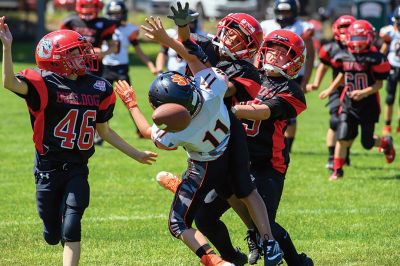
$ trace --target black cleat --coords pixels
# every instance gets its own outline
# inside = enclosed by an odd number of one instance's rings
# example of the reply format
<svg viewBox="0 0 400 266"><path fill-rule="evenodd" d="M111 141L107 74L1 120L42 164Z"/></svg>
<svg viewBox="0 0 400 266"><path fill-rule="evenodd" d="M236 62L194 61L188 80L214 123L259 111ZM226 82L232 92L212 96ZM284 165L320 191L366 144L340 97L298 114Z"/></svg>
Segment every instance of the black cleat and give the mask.
<svg viewBox="0 0 400 266"><path fill-rule="evenodd" d="M230 262L237 266L242 266L248 263L248 259L246 254L242 252L241 251L239 247L235 248L236 252L234 256L234 257L231 258L223 257L223 260Z"/></svg>
<svg viewBox="0 0 400 266"><path fill-rule="evenodd" d="M304 253L300 253L302 254L299 254L299 258L301 262L300 266L314 266L313 260Z"/></svg>
<svg viewBox="0 0 400 266"><path fill-rule="evenodd" d="M262 254L262 247L261 247L259 234L253 229L249 229L246 236L245 240L247 240L247 242L249 250L248 259L248 263L252 265L257 263L258 259L260 259L260 258Z"/></svg>
<svg viewBox="0 0 400 266"><path fill-rule="evenodd" d="M275 240L266 240L263 242L264 260L264 266L273 266L281 264L283 259L283 252L280 247L277 241Z"/></svg>

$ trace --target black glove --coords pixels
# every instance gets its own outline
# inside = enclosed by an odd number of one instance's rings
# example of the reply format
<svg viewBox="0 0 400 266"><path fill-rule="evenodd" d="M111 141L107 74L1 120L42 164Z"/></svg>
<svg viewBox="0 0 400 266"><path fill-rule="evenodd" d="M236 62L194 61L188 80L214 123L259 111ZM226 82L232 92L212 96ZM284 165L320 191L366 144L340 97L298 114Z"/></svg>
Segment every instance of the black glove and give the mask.
<svg viewBox="0 0 400 266"><path fill-rule="evenodd" d="M195 55L201 62L205 64L208 60L208 57L200 46L190 40L187 40L183 42L183 45L188 49L190 54Z"/></svg>
<svg viewBox="0 0 400 266"><path fill-rule="evenodd" d="M189 5L186 1L185 6L182 10L182 6L180 2L178 0L177 5L178 10L173 6L171 6L171 10L173 14L174 15L168 15L167 17L173 20L175 24L179 27L184 27L191 22L195 20L196 20L199 15L199 13L190 14L189 11Z"/></svg>

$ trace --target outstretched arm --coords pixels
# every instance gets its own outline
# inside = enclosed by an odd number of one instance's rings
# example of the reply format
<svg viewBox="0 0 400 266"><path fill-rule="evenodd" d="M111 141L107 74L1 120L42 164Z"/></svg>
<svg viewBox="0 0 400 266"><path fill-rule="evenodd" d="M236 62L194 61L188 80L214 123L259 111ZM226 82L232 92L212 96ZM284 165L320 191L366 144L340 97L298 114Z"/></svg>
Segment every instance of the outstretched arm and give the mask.
<svg viewBox="0 0 400 266"><path fill-rule="evenodd" d="M3 46L3 60L2 64L3 72L2 70L3 87L14 92L24 95L28 95L28 87L27 83L15 77L13 66L12 53L12 44L13 38L8 26L4 21L5 17L4 16L0 18L0 38L2 42Z"/></svg>
<svg viewBox="0 0 400 266"><path fill-rule="evenodd" d="M309 92L315 90L316 90L319 88L323 78L325 75L328 69L328 66L322 63L321 62L318 66L316 73L315 78L313 83L307 84L306 88L308 93Z"/></svg>
<svg viewBox="0 0 400 266"><path fill-rule="evenodd" d="M182 42L189 40L190 36L190 32L189 23L195 20L196 20L199 15L197 12L193 14L190 14L189 9L189 5L186 1L184 9L183 9L180 1L178 1L177 4L177 9L173 6L171 6L171 10L173 14L173 15L167 17L173 20L174 20L174 22L178 27L178 39Z"/></svg>
<svg viewBox="0 0 400 266"><path fill-rule="evenodd" d="M138 128L143 137L147 139L151 139L151 127L142 113L138 106L135 93L132 87L125 81L119 80L114 87L115 91L121 99L125 104L128 109Z"/></svg>
<svg viewBox="0 0 400 266"><path fill-rule="evenodd" d="M194 76L198 72L206 68L207 68L198 58L198 57L189 53L183 45L183 44L169 37L165 30L159 17L155 18L151 17L146 19L148 26L141 25L141 28L146 32L145 36L152 40L156 41L175 50L183 59L187 61L189 67Z"/></svg>
<svg viewBox="0 0 400 266"><path fill-rule="evenodd" d="M325 90L320 93L319 96L320 99L324 99L329 96L342 84L343 84L344 80L344 74L341 72L340 72L335 79L331 85Z"/></svg>
<svg viewBox="0 0 400 266"><path fill-rule="evenodd" d="M123 139L113 130L109 126L107 122L103 123L97 123L96 126L97 131L102 138L113 146L121 151L128 156L141 163L151 165L156 160L157 154L149 151L140 151L136 149L129 144Z"/></svg>

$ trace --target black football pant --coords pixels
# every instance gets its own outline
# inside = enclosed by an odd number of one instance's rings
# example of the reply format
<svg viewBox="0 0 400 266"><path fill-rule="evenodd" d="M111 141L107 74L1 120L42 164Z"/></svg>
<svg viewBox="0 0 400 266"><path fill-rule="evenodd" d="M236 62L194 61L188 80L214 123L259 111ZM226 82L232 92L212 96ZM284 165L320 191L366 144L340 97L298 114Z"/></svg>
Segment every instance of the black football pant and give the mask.
<svg viewBox="0 0 400 266"><path fill-rule="evenodd" d="M37 208L39 215L43 222L43 236L46 242L51 245L57 245L61 239L62 242L79 242L81 239L81 219L83 214L89 203L90 191L88 181L88 169L86 164L77 164L54 162L43 160L37 160L35 165L36 201Z"/></svg>
<svg viewBox="0 0 400 266"><path fill-rule="evenodd" d="M385 101L387 105L392 105L394 104L396 92L397 84L400 79L400 68L392 67L390 71L390 73L387 80L387 85L386 90L387 92L386 101ZM400 102L400 97L399 100Z"/></svg>
<svg viewBox="0 0 400 266"><path fill-rule="evenodd" d="M369 122L361 121L353 115L349 113L342 112L339 116L339 122L337 132L337 140L353 140L357 137L358 133L358 126L361 125L361 143L364 148L368 150L372 149L375 144L374 134L375 124L374 122Z"/></svg>
<svg viewBox="0 0 400 266"><path fill-rule="evenodd" d="M284 258L288 265L300 265L298 254L287 231L275 221L276 215L283 189L285 175L274 170L265 168L262 163L258 164L251 164L250 172L259 193L263 199L267 209L272 232L274 237L278 242L284 253ZM230 207L227 201L218 196L214 201L203 204L197 213L195 218L196 226L211 242L225 259L233 257L235 251L225 224L219 219Z"/></svg>

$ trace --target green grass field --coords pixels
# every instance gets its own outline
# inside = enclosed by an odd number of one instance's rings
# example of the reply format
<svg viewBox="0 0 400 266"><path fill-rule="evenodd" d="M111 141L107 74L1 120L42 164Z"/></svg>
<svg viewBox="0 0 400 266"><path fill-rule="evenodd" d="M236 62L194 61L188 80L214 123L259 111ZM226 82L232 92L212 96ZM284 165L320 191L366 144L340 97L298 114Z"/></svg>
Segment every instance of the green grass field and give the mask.
<svg viewBox="0 0 400 266"><path fill-rule="evenodd" d="M290 233L299 251L303 251L313 258L315 265L400 265L400 175L399 158L391 165L386 164L383 156L374 149L370 151L363 150L357 138L352 149L351 167L345 168L345 179L334 183L328 181L329 174L324 167L327 156L325 135L328 124L328 112L325 103L317 99L317 93L307 94L308 110L301 115L286 184L277 219ZM181 243L169 234L167 221L172 195L158 186L154 178L157 172L164 170L180 173L186 168L186 156L183 150L168 152L159 151L158 162L152 166L139 165L107 144L97 149L90 162L91 203L83 218L82 247L81 265L199 265L199 259ZM62 265L62 246L47 246L42 239L42 225L35 208L35 189L32 171L34 150L28 112L23 100L2 88L0 92L0 227L0 265ZM123 104L118 100L111 126L138 149L157 150L152 143L136 137L132 122ZM139 98L142 109L149 119L151 113L146 97L147 86L153 78L146 68L132 58L131 76ZM229 211L223 218L229 228L235 244L247 252L246 244L244 240L246 229L233 212ZM25 56L34 48L30 45L19 45L14 51L16 71L33 65L33 56ZM147 43L143 48L154 57L158 47ZM400 138L397 134L394 139L399 148ZM376 127L376 133L380 133L382 125ZM327 86L329 80L327 76L323 87Z"/></svg>

